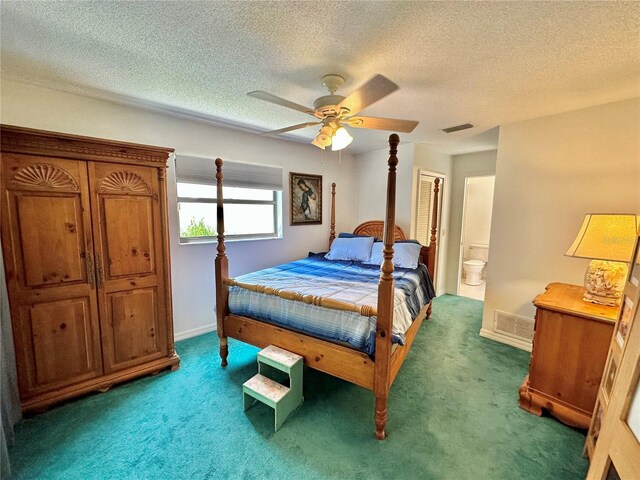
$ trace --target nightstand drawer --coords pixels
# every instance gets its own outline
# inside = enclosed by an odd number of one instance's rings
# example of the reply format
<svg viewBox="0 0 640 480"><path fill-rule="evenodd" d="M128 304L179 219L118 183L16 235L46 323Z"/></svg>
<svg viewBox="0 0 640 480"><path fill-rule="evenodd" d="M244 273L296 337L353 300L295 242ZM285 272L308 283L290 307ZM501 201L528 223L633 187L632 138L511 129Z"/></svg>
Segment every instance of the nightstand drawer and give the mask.
<svg viewBox="0 0 640 480"><path fill-rule="evenodd" d="M606 359L608 347L613 331L612 324L585 319L581 317L545 310L539 310L529 377L531 388L536 390L589 413L593 410Z"/></svg>
<svg viewBox="0 0 640 480"><path fill-rule="evenodd" d="M532 352L529 374L520 388L519 404L524 409L539 416L545 410L567 424L584 429L589 427L590 418L594 408L618 309L613 307L596 306L582 301L583 287L558 283L548 285L545 293L536 297L534 303L537 308Z"/></svg>

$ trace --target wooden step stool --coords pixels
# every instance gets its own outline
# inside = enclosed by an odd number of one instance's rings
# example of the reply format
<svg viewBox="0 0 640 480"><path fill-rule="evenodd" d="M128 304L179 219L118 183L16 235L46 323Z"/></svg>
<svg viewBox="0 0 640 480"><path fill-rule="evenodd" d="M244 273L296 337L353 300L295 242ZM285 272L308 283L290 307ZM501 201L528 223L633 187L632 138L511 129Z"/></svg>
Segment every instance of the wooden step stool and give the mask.
<svg viewBox="0 0 640 480"><path fill-rule="evenodd" d="M279 429L290 414L302 404L303 400L302 392L303 362L303 357L275 346L271 345L259 352L257 356L258 368L258 373L243 384L243 399L244 411L248 410L257 400L273 408L275 412L275 432ZM269 378L269 373L274 369L286 373L289 377L289 388Z"/></svg>

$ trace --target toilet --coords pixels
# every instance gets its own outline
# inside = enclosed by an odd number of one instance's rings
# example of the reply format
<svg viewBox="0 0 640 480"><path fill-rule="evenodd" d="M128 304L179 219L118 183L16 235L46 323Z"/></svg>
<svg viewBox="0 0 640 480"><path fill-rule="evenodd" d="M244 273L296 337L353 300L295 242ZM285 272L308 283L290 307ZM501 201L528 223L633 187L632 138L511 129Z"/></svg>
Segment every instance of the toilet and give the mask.
<svg viewBox="0 0 640 480"><path fill-rule="evenodd" d="M482 282L482 271L488 259L488 252L489 246L480 244L469 244L469 259L463 262L463 268L465 276L465 284L470 285L480 285Z"/></svg>

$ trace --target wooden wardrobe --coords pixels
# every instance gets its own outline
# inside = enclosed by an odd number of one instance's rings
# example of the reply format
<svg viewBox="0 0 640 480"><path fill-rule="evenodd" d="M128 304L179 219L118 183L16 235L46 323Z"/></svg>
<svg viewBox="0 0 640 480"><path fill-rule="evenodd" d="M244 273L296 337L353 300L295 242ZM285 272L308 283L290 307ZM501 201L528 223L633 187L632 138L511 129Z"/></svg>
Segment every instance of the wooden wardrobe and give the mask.
<svg viewBox="0 0 640 480"><path fill-rule="evenodd" d="M0 203L3 253L12 321L21 404L24 412L41 410L51 404L92 391L105 391L114 384L167 368L178 369L179 359L174 350L166 187L166 163L173 149L139 145L3 125L0 129L1 143Z"/></svg>

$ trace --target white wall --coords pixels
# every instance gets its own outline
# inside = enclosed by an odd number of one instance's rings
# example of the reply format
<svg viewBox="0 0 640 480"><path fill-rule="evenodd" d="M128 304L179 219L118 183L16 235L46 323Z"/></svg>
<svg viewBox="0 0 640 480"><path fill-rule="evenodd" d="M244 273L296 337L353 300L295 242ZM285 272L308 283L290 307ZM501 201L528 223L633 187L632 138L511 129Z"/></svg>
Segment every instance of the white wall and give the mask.
<svg viewBox="0 0 640 480"><path fill-rule="evenodd" d="M356 223L372 220L384 220L386 211L386 194L389 152L387 148L356 155L354 164L356 181ZM411 226L412 177L414 157L414 144L399 144L398 149L398 163L396 171L396 224L409 234Z"/></svg>
<svg viewBox="0 0 640 480"><path fill-rule="evenodd" d="M445 287L446 293L457 294L457 278L459 270L460 246L463 216L465 180L468 177L487 175L494 175L496 168L497 150L483 151L453 156L452 162L453 166L453 174L451 183L451 204L449 230L446 283Z"/></svg>
<svg viewBox="0 0 640 480"><path fill-rule="evenodd" d="M175 148L177 154L210 157L280 166L284 168L285 184L283 198L284 239L228 243L230 272L232 276L305 257L309 251L321 251L327 249L330 215L330 182L337 182L336 222L338 231L351 230L355 224L354 206L357 198L354 189L353 157L344 151L339 165L336 153L326 152L321 156L320 150L310 145L289 142L223 128L204 123L147 110L2 79L0 118L3 123L22 126ZM175 331L178 338L212 329L214 322L214 259L216 252L216 244L179 245L179 239L174 168L171 164L168 173L168 187L173 298ZM323 224L316 226L289 226L288 189L288 174L289 170L323 175ZM384 156L379 163L373 163L370 168L376 174L386 172ZM372 183L370 190L375 191L381 190L380 184Z"/></svg>
<svg viewBox="0 0 640 480"><path fill-rule="evenodd" d="M489 245L495 177L491 176L483 176L481 177L472 177L467 179L467 192L466 211L464 215L464 242L463 246L464 258L469 258L469 245L474 244Z"/></svg>
<svg viewBox="0 0 640 480"><path fill-rule="evenodd" d="M532 300L550 282L581 284L588 260L565 257L564 253L574 240L586 212L640 213L640 98L628 100L502 126L500 130L493 215L482 335L497 337L492 328L494 313L496 309L532 318L534 314Z"/></svg>

